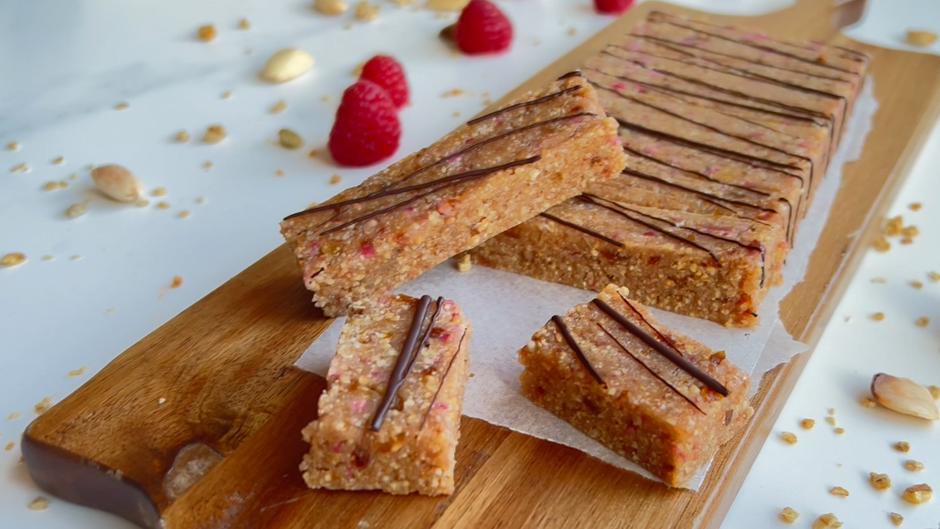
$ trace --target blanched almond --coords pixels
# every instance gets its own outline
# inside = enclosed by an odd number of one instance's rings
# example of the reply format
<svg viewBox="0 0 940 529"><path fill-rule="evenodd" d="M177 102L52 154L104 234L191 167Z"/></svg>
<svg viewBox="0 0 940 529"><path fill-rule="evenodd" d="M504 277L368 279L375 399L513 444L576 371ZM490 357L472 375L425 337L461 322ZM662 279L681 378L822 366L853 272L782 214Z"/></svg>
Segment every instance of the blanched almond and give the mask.
<svg viewBox="0 0 940 529"><path fill-rule="evenodd" d="M141 196L141 192L140 185L136 177L127 169L119 165L112 164L97 167L91 172L91 176L98 190L105 195L117 201L124 202L136 202Z"/></svg>
<svg viewBox="0 0 940 529"><path fill-rule="evenodd" d="M302 49L294 48L286 48L276 52L270 57L260 75L263 79L273 83L283 83L294 79L309 71L313 66L315 61L312 55Z"/></svg>
<svg viewBox="0 0 940 529"><path fill-rule="evenodd" d="M896 377L880 372L873 377L871 385L871 392L877 402L881 405L896 412L929 420L935 420L940 419L940 413L929 391L924 387L909 379Z"/></svg>

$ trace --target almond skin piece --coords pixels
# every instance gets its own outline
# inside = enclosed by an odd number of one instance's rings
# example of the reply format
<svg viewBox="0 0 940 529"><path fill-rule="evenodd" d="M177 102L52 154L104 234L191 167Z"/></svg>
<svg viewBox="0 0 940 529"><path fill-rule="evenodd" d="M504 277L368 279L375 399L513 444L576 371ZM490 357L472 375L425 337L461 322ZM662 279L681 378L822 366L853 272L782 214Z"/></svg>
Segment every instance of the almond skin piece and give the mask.
<svg viewBox="0 0 940 529"><path fill-rule="evenodd" d="M881 405L896 412L929 420L935 420L940 419L940 413L929 391L924 387L909 379L897 377L883 373L878 373L873 377L871 385L871 392L877 402Z"/></svg>
<svg viewBox="0 0 940 529"><path fill-rule="evenodd" d="M116 201L132 203L137 201L141 196L141 192L140 185L136 177L127 169L122 166L114 164L110 164L97 167L91 171L91 176L98 190L105 195Z"/></svg>

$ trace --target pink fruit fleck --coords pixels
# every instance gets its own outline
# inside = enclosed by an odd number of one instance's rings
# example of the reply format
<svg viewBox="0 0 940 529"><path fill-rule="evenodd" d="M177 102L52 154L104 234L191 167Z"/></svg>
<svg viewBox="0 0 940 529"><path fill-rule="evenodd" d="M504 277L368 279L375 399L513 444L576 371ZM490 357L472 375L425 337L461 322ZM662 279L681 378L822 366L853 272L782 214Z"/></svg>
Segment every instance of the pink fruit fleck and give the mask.
<svg viewBox="0 0 940 529"><path fill-rule="evenodd" d="M334 453L341 453L343 452L343 448L345 444L345 441L336 441L331 447L331 451Z"/></svg>
<svg viewBox="0 0 940 529"><path fill-rule="evenodd" d="M619 90L623 90L626 88L626 84L621 81L617 81L619 82L616 82L612 85L614 89Z"/></svg>
<svg viewBox="0 0 940 529"><path fill-rule="evenodd" d="M374 246L368 242L364 242L360 247L360 255L364 258L369 259L374 258L376 254Z"/></svg>
<svg viewBox="0 0 940 529"><path fill-rule="evenodd" d="M449 407L446 403L442 402L436 402L432 407L433 410L438 411L445 411L449 409Z"/></svg>
<svg viewBox="0 0 940 529"><path fill-rule="evenodd" d="M367 407L367 402L363 399L356 399L351 402L350 406L353 413L361 413L365 411Z"/></svg>

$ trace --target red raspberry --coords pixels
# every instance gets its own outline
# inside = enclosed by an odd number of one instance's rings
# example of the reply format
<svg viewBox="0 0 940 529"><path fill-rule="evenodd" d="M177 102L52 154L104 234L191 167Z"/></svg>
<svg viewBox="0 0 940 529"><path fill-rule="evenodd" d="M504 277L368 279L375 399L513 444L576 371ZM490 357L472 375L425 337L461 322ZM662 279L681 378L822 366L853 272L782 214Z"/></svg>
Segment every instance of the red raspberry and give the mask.
<svg viewBox="0 0 940 529"><path fill-rule="evenodd" d="M396 107L400 108L408 104L409 94L408 83L403 69L400 63L390 56L382 55L376 55L364 64L361 74L360 79L369 80L379 85L387 91Z"/></svg>
<svg viewBox="0 0 940 529"><path fill-rule="evenodd" d="M505 51L510 46L513 36L513 28L511 23L502 11L494 4L487 0L471 0L462 11L456 24L455 37L458 47L466 54L481 54Z"/></svg>
<svg viewBox="0 0 940 529"><path fill-rule="evenodd" d="M619 14L624 12L630 8L633 4L635 0L594 0L595 8L597 12L605 14Z"/></svg>
<svg viewBox="0 0 940 529"><path fill-rule="evenodd" d="M397 111L389 95L382 87L368 80L360 80L345 90L330 135L328 146L335 161L344 166L364 166L376 163L392 155L398 149L401 133L401 126L397 116Z"/></svg>

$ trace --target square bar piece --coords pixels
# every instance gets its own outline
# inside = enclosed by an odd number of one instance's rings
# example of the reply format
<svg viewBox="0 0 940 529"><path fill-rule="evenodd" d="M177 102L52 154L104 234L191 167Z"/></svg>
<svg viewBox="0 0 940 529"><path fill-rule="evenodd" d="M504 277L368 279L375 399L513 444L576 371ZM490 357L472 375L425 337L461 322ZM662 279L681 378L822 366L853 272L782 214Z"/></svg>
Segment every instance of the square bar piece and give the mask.
<svg viewBox="0 0 940 529"><path fill-rule="evenodd" d="M380 490L394 494L442 495L453 493L455 460L464 389L468 374L468 349L471 331L470 323L453 301L424 296L419 300L401 295L381 298L353 306L341 333L336 355L331 362L327 377L327 386L318 403L318 418L303 429L303 437L311 446L300 467L308 487L344 490Z"/></svg>
<svg viewBox="0 0 940 529"><path fill-rule="evenodd" d="M528 93L506 107L474 119L431 146L412 155L319 206L288 216L280 226L302 268L305 285L314 293L313 301L331 317L345 312L350 303L383 294L453 256L581 192L591 181L608 179L619 173L625 162L617 135L617 123L606 116L592 87L576 72L564 76L540 91Z"/></svg>
<svg viewBox="0 0 940 529"><path fill-rule="evenodd" d="M711 351L704 345L662 327L644 307L628 298L626 289L609 284L592 302L577 306L564 316L554 316L518 354L524 369L521 379L522 391L530 399L614 451L635 462L671 486L681 486L746 424L753 412L747 400L749 377L724 358L724 353Z"/></svg>

